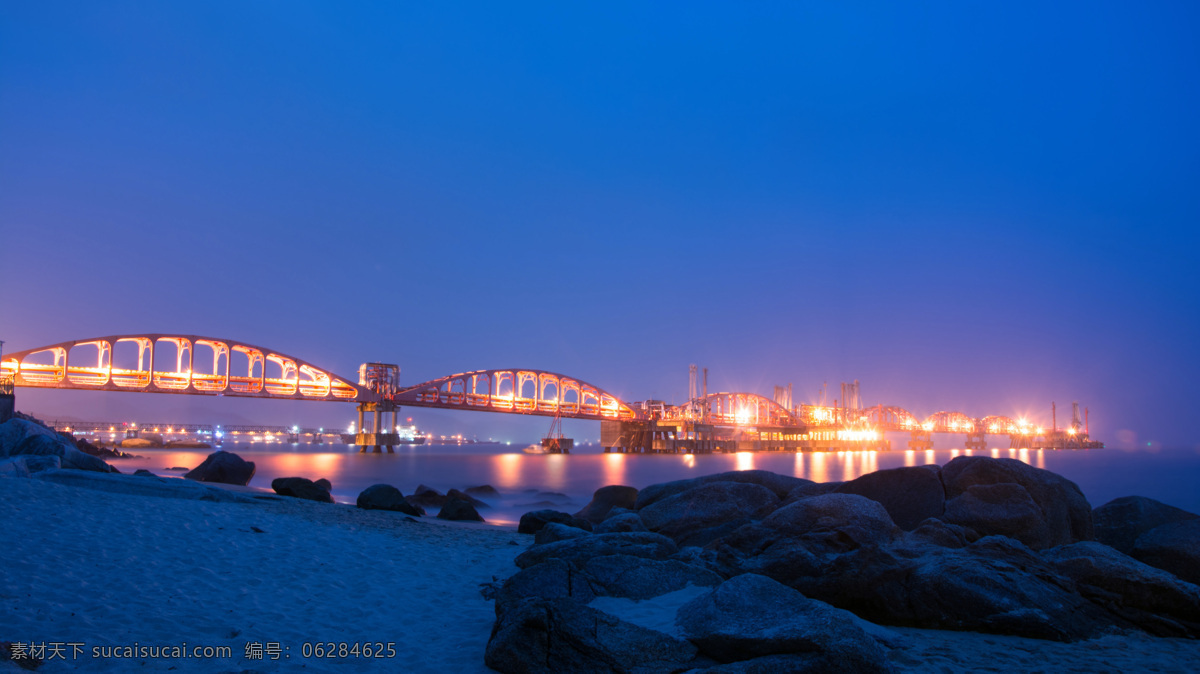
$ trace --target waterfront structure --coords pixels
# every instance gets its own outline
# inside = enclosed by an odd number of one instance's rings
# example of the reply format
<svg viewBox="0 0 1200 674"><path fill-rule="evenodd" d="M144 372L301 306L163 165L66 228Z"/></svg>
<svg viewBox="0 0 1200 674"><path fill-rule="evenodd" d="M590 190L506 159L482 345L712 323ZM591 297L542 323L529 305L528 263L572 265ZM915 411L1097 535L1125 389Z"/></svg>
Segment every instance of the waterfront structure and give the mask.
<svg viewBox="0 0 1200 674"><path fill-rule="evenodd" d="M354 403L359 411L354 444L378 450L400 444L395 418L401 406L452 409L600 421L602 446L611 453L698 453L752 451L811 451L891 449L886 433L909 433L908 450L931 450L933 433L965 434L967 449L985 449L988 436L1005 437L1010 448L1096 448L1104 445L1089 438L1086 409L1081 421L1076 402L1071 425L1059 432L1055 407L1050 432L1028 421L997 415L974 417L955 411L941 411L922 419L898 406L863 407L859 381L842 384L841 397L827 405L823 388L816 405L793 404L791 386L776 386L773 399L749 392L707 393L707 367L700 385L696 366L690 366L689 400L677 406L654 400L629 403L598 387L573 377L537 369L491 369L455 374L406 387L399 384L399 366L385 363L363 363L356 384L299 358L239 341L190 335L142 334L103 337L57 343L0 357L0 380L26 387L273 398Z"/></svg>

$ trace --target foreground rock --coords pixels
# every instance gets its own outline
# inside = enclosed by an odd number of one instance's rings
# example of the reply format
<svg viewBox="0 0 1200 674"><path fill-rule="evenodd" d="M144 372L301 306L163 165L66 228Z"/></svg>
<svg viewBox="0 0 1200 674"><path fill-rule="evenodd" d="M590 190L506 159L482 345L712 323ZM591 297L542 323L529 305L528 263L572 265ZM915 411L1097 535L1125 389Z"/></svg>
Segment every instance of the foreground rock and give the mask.
<svg viewBox="0 0 1200 674"><path fill-rule="evenodd" d="M626 622L568 598L550 599L531 597L516 602L499 613L485 652L486 666L501 672L558 673L565 672L680 672L690 668L698 651L690 642Z"/></svg>
<svg viewBox="0 0 1200 674"><path fill-rule="evenodd" d="M693 600L679 609L676 620L686 637L706 655L720 662L731 662L769 656L791 655L796 657L776 661L785 667L768 671L880 672L888 669L886 651L858 625L852 614L806 598L800 593L764 576L747 574L728 580L711 592Z"/></svg>
<svg viewBox="0 0 1200 674"><path fill-rule="evenodd" d="M1116 499L1097 508L1093 512L1096 540L1112 547L1126 554L1132 553L1138 538L1153 529L1166 524L1196 519L1200 516L1162 503L1153 499L1137 496L1129 496Z"/></svg>
<svg viewBox="0 0 1200 674"><path fill-rule="evenodd" d="M1090 600L1153 635L1167 637L1200 637L1200 588L1169 573L1142 563L1106 545L1094 542L1083 542L1047 550L1041 554L1058 570L1075 581L1080 592Z"/></svg>
<svg viewBox="0 0 1200 674"><path fill-rule="evenodd" d="M608 485L595 491L592 500L574 516L595 524L602 522L613 508L633 509L638 497L638 490L632 487L615 485Z"/></svg>
<svg viewBox="0 0 1200 674"><path fill-rule="evenodd" d="M670 496L713 482L730 482L756 484L768 488L781 500L796 488L817 484L809 480L778 474L763 470L747 470L745 471L734 471L652 485L641 490L638 494L635 509L640 510Z"/></svg>
<svg viewBox="0 0 1200 674"><path fill-rule="evenodd" d="M876 471L840 485L833 489L836 493L858 494L882 504L896 525L906 530L913 530L928 518L940 518L945 512L945 491L942 484L940 467L933 465L914 467L905 467Z"/></svg>
<svg viewBox="0 0 1200 674"><path fill-rule="evenodd" d="M1140 536L1137 541L1132 552L1133 557L1147 564L1169 572L1190 583L1200 584L1200 519L1191 519L1184 521L1161 525Z"/></svg>
<svg viewBox="0 0 1200 674"><path fill-rule="evenodd" d="M669 538L652 532L630 532L624 533L594 534L568 540L564 540L544 545L536 545L519 555L514 562L521 568L527 568L551 559L559 559L578 568L591 558L607 555L625 555L649 559L664 560L678 552L678 546Z"/></svg>
<svg viewBox="0 0 1200 674"><path fill-rule="evenodd" d="M272 481L272 489L278 494L318 502L333 503L334 501L329 491L320 485L308 479L300 477L281 477Z"/></svg>
<svg viewBox="0 0 1200 674"><path fill-rule="evenodd" d="M421 483L412 494L405 498L412 505L425 509L439 508L445 505L448 499L447 496L436 490Z"/></svg>
<svg viewBox="0 0 1200 674"><path fill-rule="evenodd" d="M99 458L87 454L77 449L72 440L62 436L45 426L19 417L15 417L0 425L0 458L23 456L53 456L58 458L62 468L103 472L113 472L113 468Z"/></svg>
<svg viewBox="0 0 1200 674"><path fill-rule="evenodd" d="M218 451L209 455L199 466L185 474L183 478L206 482L221 483L246 486L255 474L256 467L254 463L246 461L236 454L224 451Z"/></svg>
<svg viewBox="0 0 1200 674"><path fill-rule="evenodd" d="M1035 468L1015 459L996 459L978 456L964 456L953 459L943 467L941 473L946 492L946 521L972 528L983 535L997 534L1013 536L1035 550L1082 541L1095 540L1091 508L1081 491L1074 483L1052 472Z"/></svg>
<svg viewBox="0 0 1200 674"><path fill-rule="evenodd" d="M450 498L442 507L437 516L440 519L456 521L469 521L484 522L484 519L470 502L457 498Z"/></svg>
<svg viewBox="0 0 1200 674"><path fill-rule="evenodd" d="M357 497L356 504L358 508L369 510L381 510L399 512L413 516L422 516L425 512L410 504L404 497L400 490L393 486L385 484L375 484L362 491Z"/></svg>
<svg viewBox="0 0 1200 674"><path fill-rule="evenodd" d="M778 507L781 500L771 490L759 484L737 482L715 481L702 484L667 496L639 509L638 514L647 529L670 537L681 545L704 545L755 519L763 517Z"/></svg>
<svg viewBox="0 0 1200 674"><path fill-rule="evenodd" d="M519 518L518 533L527 534L535 534L550 523L556 523L574 527L585 530L591 531L591 523L564 512L547 509L543 509L525 513Z"/></svg>

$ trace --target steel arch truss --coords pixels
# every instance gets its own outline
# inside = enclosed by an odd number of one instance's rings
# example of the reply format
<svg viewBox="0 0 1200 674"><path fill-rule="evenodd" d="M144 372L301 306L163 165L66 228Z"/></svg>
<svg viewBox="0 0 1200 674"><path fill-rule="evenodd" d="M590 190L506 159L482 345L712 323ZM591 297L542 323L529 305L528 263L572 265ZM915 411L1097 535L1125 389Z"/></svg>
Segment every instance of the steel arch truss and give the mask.
<svg viewBox="0 0 1200 674"><path fill-rule="evenodd" d="M481 370L451 375L401 389L391 399L398 405L470 410L597 420L632 420L638 417L634 410L615 396L583 381L547 371L523 369L503 369L499 370Z"/></svg>
<svg viewBox="0 0 1200 674"><path fill-rule="evenodd" d="M111 336L64 342L5 355L0 363L0 375L12 377L16 386L62 389L125 391L349 402L379 401L379 396L364 387L356 385L308 362L273 350L232 340L191 335L140 334ZM162 363L164 352L172 363L162 369L156 367L156 350ZM128 362L117 367L117 350L126 352ZM234 364L235 359L244 362L245 375Z"/></svg>
<svg viewBox="0 0 1200 674"><path fill-rule="evenodd" d="M1021 433L1021 426L1014 420L1005 416L998 416L994 415L985 417L980 420L980 430L993 434L1016 434Z"/></svg>
<svg viewBox="0 0 1200 674"><path fill-rule="evenodd" d="M913 415L906 410L896 406L889 406L879 405L861 411L861 420L870 426L877 429L902 431L907 430L917 430L921 428L921 422Z"/></svg>
<svg viewBox="0 0 1200 674"><path fill-rule="evenodd" d="M759 426L795 426L798 422L787 409L775 401L760 395L751 393L715 393L699 399L699 409L707 409L707 422L717 425ZM686 405L675 409L686 409Z"/></svg>
<svg viewBox="0 0 1200 674"><path fill-rule="evenodd" d="M941 411L934 414L926 419L922 426L924 430L939 432L962 433L974 432L976 425L975 420L960 412Z"/></svg>

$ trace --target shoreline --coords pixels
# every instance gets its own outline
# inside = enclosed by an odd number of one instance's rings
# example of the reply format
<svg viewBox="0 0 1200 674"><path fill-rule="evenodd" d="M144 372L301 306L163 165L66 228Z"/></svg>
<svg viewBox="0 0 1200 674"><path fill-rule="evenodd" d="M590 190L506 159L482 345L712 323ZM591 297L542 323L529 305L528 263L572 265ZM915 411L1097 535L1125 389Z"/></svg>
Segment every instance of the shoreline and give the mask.
<svg viewBox="0 0 1200 674"><path fill-rule="evenodd" d="M138 658L139 667L155 671L199 672L228 670L289 671L302 664L309 671L353 671L488 672L482 656L495 618L493 604L482 597L480 587L518 572L513 560L533 539L497 524L449 522L288 498L231 503L112 492L58 484L34 478L0 478L0 521L8 522L10 561L0 576L7 591L0 599L0 610L14 618L0 641L56 641L108 646L185 643L231 649L228 660ZM898 672L1059 669L1185 672L1200 658L1200 643L1191 640L1154 638L1130 632L1069 644L981 633L887 627L901 637L890 658ZM395 658L305 658L300 651L314 642L395 644ZM46 663L39 671L110 671L115 661L90 657ZM247 646L258 643L281 645L280 660L246 658ZM263 494L258 488L222 486L230 494ZM119 480L146 479L114 475Z"/></svg>

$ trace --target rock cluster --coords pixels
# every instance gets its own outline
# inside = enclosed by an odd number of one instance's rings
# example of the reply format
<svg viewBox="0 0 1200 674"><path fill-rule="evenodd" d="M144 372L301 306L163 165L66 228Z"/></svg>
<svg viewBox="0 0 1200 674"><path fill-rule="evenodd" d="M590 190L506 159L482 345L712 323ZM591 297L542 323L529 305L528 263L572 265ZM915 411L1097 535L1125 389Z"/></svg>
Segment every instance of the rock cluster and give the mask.
<svg viewBox="0 0 1200 674"><path fill-rule="evenodd" d="M535 543L515 559L520 570L496 592L496 621L487 651L487 665L500 671L701 671L725 672L888 671L888 652L904 640L877 624L980 631L1062 641L1093 638L1119 630L1140 630L1154 636L1200 638L1200 589L1189 576L1200 569L1200 517L1144 499L1122 499L1093 511L1077 486L1060 476L1007 458L959 457L945 465L882 470L845 483L823 485L763 471L734 472L650 486L630 496L630 487L604 487L577 516L588 516L593 532L572 524L572 516L554 511L526 513L521 528L535 534ZM663 602L688 591L692 598L673 609L674 622L646 627L604 611L609 597Z"/></svg>
<svg viewBox="0 0 1200 674"><path fill-rule="evenodd" d="M101 459L80 451L71 437L60 434L42 424L20 415L0 424L0 463L7 464L9 459L13 459L11 468L0 469L0 473L12 472L20 473L19 463L27 472L30 466L36 467L35 472L48 469L50 461L33 459L31 464L29 457L57 457L58 467L101 472L117 472L114 468Z"/></svg>
<svg viewBox="0 0 1200 674"><path fill-rule="evenodd" d="M471 491L482 494L498 494L495 489L488 485L468 488L465 492L453 488L445 495L426 485L419 485L414 493L406 497L394 486L383 484L377 484L369 487L358 495L357 504L358 508L396 511L412 516L422 516L426 514L426 508L440 508L437 518L456 521L485 521L478 511L482 508L490 508L488 504L473 497L466 492Z"/></svg>
<svg viewBox="0 0 1200 674"><path fill-rule="evenodd" d="M331 503L335 502L331 494L331 485L328 480L321 479L315 482L304 477L281 477L273 480L271 484L272 488L277 494L318 502Z"/></svg>

